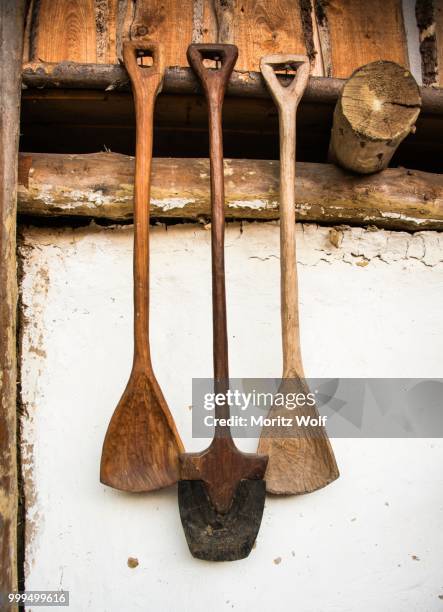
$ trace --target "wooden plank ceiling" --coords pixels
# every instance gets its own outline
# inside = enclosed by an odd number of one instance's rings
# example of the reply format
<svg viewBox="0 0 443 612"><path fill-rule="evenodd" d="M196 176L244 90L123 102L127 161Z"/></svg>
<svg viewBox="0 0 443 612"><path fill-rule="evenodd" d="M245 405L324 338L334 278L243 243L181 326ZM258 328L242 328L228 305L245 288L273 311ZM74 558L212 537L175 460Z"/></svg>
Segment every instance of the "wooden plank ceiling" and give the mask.
<svg viewBox="0 0 443 612"><path fill-rule="evenodd" d="M329 30L330 39L332 76L340 78L347 78L357 68L367 63L382 59L394 61L408 68L409 66L405 31L404 27L401 0L373 0L369 2L365 0L331 0L324 4L324 10Z"/></svg>
<svg viewBox="0 0 443 612"><path fill-rule="evenodd" d="M78 62L93 63L97 61L96 29L95 16L95 5L94 0L40 0L39 4L34 13L34 22L32 26L32 34L33 38L30 47L33 57L49 62L55 62L67 60Z"/></svg>
<svg viewBox="0 0 443 612"><path fill-rule="evenodd" d="M160 40L165 44L168 66L187 66L186 49L190 42L234 42L239 48L238 70L258 70L259 58L264 54L285 52L318 54L314 74L347 78L358 66L379 59L389 59L408 67L408 56L401 0L330 0L326 2L318 0L192 0L43 0L32 0L29 11L24 60L53 62L68 61L92 63L117 63L123 39L138 37ZM439 26L443 31L441 10Z"/></svg>
<svg viewBox="0 0 443 612"><path fill-rule="evenodd" d="M219 35L222 25L217 23L216 12L217 2L204 2L202 42L214 42L218 38L220 42L229 42L237 45L239 49L239 56L236 66L236 70L249 70L258 71L260 58L264 55L282 53L306 54L306 49L301 18L299 0L240 0L231 2L229 17L224 17L225 21L229 21L228 37Z"/></svg>

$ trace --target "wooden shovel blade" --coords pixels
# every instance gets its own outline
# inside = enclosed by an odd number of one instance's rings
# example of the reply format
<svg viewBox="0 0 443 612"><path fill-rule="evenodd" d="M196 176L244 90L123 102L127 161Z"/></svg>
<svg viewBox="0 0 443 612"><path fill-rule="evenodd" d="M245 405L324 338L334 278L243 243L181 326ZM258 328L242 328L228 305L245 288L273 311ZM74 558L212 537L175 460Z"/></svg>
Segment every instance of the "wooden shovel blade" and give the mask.
<svg viewBox="0 0 443 612"><path fill-rule="evenodd" d="M268 453L269 461L266 476L266 488L269 493L283 495L295 495L313 492L328 485L339 477L339 473L329 439L326 435L312 438L302 437L293 439L283 438L261 438L259 446L259 452Z"/></svg>
<svg viewBox="0 0 443 612"><path fill-rule="evenodd" d="M176 483L179 478L179 456L184 449L168 407L155 377L144 372L133 372L123 395L110 421L103 445L100 472L100 479L102 483L117 489L132 492L144 492L156 490Z"/></svg>
<svg viewBox="0 0 443 612"><path fill-rule="evenodd" d="M324 487L339 477L339 472L331 445L325 429L321 426L298 426L294 418L292 428L281 426L270 426L265 428L259 442L258 453L268 455L269 459L265 477L266 483L266 488L269 493L284 495L294 495L308 493ZM302 392L305 396L309 391L305 382L299 379L293 378L284 381L279 390L280 394L291 393L295 395ZM316 405L299 408L295 414L313 419L318 419L319 415ZM288 417L288 411L284 408L272 407L267 417L278 423L278 416Z"/></svg>
<svg viewBox="0 0 443 612"><path fill-rule="evenodd" d="M178 486L178 496L180 516L188 545L191 553L195 558L211 561L233 561L245 558L250 554L260 527L265 503L266 489L264 480L245 480L240 481L235 491L230 509L222 514L217 512L211 502L204 483L198 480L180 480Z"/></svg>

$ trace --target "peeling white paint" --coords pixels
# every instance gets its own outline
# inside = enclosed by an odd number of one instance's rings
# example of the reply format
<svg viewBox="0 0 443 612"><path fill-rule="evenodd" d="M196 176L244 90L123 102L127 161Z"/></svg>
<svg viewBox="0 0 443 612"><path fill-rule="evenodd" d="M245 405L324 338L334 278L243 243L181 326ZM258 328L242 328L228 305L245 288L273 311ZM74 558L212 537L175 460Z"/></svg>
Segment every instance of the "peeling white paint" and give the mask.
<svg viewBox="0 0 443 612"><path fill-rule="evenodd" d="M385 212L381 211L381 216L385 218L400 219L406 221L419 225L425 223L436 222L436 220L427 218L423 219L420 219L408 216L401 213L393 212Z"/></svg>
<svg viewBox="0 0 443 612"><path fill-rule="evenodd" d="M110 205L113 201L112 196L105 196L102 190L92 191L89 189L84 191L76 189L65 189L63 192L64 203L59 202L60 189L55 189L51 184L39 185L39 198L48 205L56 205L67 210L74 209L81 205L95 210L101 206ZM25 187L20 186L19 191L28 191ZM124 199L133 199L130 197ZM120 195L119 199L122 199Z"/></svg>
<svg viewBox="0 0 443 612"><path fill-rule="evenodd" d="M164 211L168 211L174 209L180 209L184 207L189 204L195 203L195 199L189 198L179 197L175 197L169 198L156 199L158 198L151 198L151 204L156 207Z"/></svg>
<svg viewBox="0 0 443 612"><path fill-rule="evenodd" d="M305 214L307 213L303 211L307 211L311 210L312 206L310 204L304 203L300 203L300 204L296 206L297 211L301 213L301 214Z"/></svg>
<svg viewBox="0 0 443 612"><path fill-rule="evenodd" d="M266 209L275 208L275 203L272 203L267 200L256 199L252 200L234 200L228 203L229 208L240 208L242 209L247 208L255 210L262 210Z"/></svg>
<svg viewBox="0 0 443 612"><path fill-rule="evenodd" d="M92 208L109 204L112 202L112 197L104 195L102 190L93 191L69 190L69 196L75 201L80 202L84 202Z"/></svg>
<svg viewBox="0 0 443 612"><path fill-rule="evenodd" d="M40 191L40 196L43 201L47 204L52 204L53 202L53 186L50 184L45 184L47 185L42 185Z"/></svg>

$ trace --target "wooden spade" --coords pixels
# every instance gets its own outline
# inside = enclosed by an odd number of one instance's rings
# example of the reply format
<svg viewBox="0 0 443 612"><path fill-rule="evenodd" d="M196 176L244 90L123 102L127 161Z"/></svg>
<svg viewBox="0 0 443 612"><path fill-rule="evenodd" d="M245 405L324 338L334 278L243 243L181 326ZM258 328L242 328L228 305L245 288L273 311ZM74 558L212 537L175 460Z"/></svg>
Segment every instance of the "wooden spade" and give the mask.
<svg viewBox="0 0 443 612"><path fill-rule="evenodd" d="M179 455L184 449L171 414L155 377L151 362L149 339L149 214L154 105L156 97L161 88L164 71L163 51L160 44L141 42L124 42L123 58L132 83L135 100L136 126L135 190L134 195L134 256L133 265L134 287L134 353L132 371L124 393L111 419L105 438L102 451L100 475L101 482L117 489L134 492L151 491L173 484L179 479Z"/></svg>
<svg viewBox="0 0 443 612"><path fill-rule="evenodd" d="M181 455L181 478L179 482L178 493L180 515L189 548L193 556L202 559L216 561L229 561L244 558L250 553L260 526L265 500L265 484L263 480L268 457L240 452L232 440L229 425L217 422L213 441L207 449L199 453ZM224 186L221 113L225 90L237 58L238 50L234 45L211 44L192 44L188 49L187 56L190 64L202 83L209 109L211 196L212 293L213 301L213 340L214 392L225 396L229 386L224 257ZM225 419L229 418L229 407L226 402L216 407L215 419ZM212 60L222 65L213 70L204 66L204 60Z"/></svg>
<svg viewBox="0 0 443 612"><path fill-rule="evenodd" d="M278 108L280 137L280 221L281 313L283 356L283 372L280 393L308 394L309 390L305 382L300 346L295 231L295 174L296 118L297 108L308 81L310 69L308 57L295 55L271 55L262 58L260 65L262 74ZM300 494L310 492L325 486L337 478L339 474L332 448L325 430L320 426L298 426L294 418L292 427L267 426L263 428L257 452L269 455L269 461L266 473L266 486L268 492L279 494ZM289 70L296 72L288 87L282 86L275 72ZM315 404L297 410L296 415L319 418ZM269 417L288 416L288 411L274 406L270 409Z"/></svg>

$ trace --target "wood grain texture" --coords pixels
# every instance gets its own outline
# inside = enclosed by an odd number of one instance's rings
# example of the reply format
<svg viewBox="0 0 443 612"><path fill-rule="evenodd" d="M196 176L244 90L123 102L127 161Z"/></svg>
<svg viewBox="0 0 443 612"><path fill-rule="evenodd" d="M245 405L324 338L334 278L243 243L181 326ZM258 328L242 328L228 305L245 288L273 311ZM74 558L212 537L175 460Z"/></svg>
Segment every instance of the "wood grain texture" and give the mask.
<svg viewBox="0 0 443 612"><path fill-rule="evenodd" d="M117 48L117 31L119 26L118 19L119 0L94 0L95 4L96 43L96 63L111 64L117 63L118 59Z"/></svg>
<svg viewBox="0 0 443 612"><path fill-rule="evenodd" d="M117 0L116 17L116 30L115 34L116 42L116 58L118 62L123 63L123 42L129 39L131 25L133 21L133 11L134 7L133 0Z"/></svg>
<svg viewBox="0 0 443 612"><path fill-rule="evenodd" d="M298 304L298 287L295 230L295 213L296 121L297 109L308 82L310 68L308 56L272 55L262 57L260 65L263 76L279 111L280 146L280 281L283 364L282 382L278 391L283 395L301 392L306 396L309 391L305 383L301 351ZM257 452L268 455L269 460L265 478L267 491L276 494L300 494L310 492L325 486L337 478L339 474L330 442L323 427L309 428L299 427L293 419L293 426L289 428L271 425L263 427ZM282 86L274 71L286 66L296 70L291 84L286 87ZM301 411L304 416L319 419L315 405ZM267 416L271 419L278 417L282 409L273 406ZM286 438L282 441L281 435L284 430Z"/></svg>
<svg viewBox="0 0 443 612"><path fill-rule="evenodd" d="M155 0L136 0L134 18L130 31L131 40L142 40L159 41L164 47L166 66L187 66L186 51L192 40L193 32L193 0L182 0L178 2L174 0L163 0L159 2Z"/></svg>
<svg viewBox="0 0 443 612"><path fill-rule="evenodd" d="M31 59L51 62L70 61L92 63L97 62L96 35L96 21L94 0L40 0L34 11L35 22L33 26L33 55Z"/></svg>
<svg viewBox="0 0 443 612"><path fill-rule="evenodd" d="M96 63L108 63L108 31L109 21L108 0L95 0L95 14L96 36Z"/></svg>
<svg viewBox="0 0 443 612"><path fill-rule="evenodd" d="M117 45L118 37L117 35L118 31L118 20L119 0L107 0L107 11L108 15L107 20L107 56L108 58L106 63L110 64L114 64L119 61L119 57Z"/></svg>
<svg viewBox="0 0 443 612"><path fill-rule="evenodd" d="M204 12L205 0L193 0L193 24L192 43L200 43L203 41L204 19Z"/></svg>
<svg viewBox="0 0 443 612"><path fill-rule="evenodd" d="M217 17L213 0L203 0L202 24L201 29L201 36L200 43L213 43L214 41L218 41L218 28Z"/></svg>
<svg viewBox="0 0 443 612"><path fill-rule="evenodd" d="M181 474L179 488L179 501L180 515L191 553L209 560L233 560L243 558L249 554L255 538L249 537L251 533L257 534L260 525L264 506L264 487L260 484L254 496L254 485L247 481L263 480L268 457L240 452L235 445L226 421L230 413L225 394L229 387L228 346L225 283L224 248L225 219L224 212L224 184L222 130L222 105L227 84L238 56L238 49L233 45L193 45L188 48L188 60L202 84L208 106L210 146L211 218L211 253L212 277L214 393L225 395L225 402L215 408L215 433L211 445L203 452L181 454ZM212 60L221 65L216 69L205 68L204 60ZM209 520L204 531L193 526ZM222 537L211 538L214 531ZM225 519L220 523L218 515L224 515ZM202 484L196 485L190 481L196 481ZM243 497L242 490L247 492Z"/></svg>
<svg viewBox="0 0 443 612"><path fill-rule="evenodd" d="M417 25L419 32L420 47L422 75L422 81L425 86L435 86L438 82L439 73L438 56L438 49L436 21L436 17L437 7L441 0L416 0L415 7L415 12Z"/></svg>
<svg viewBox="0 0 443 612"><path fill-rule="evenodd" d="M149 340L149 214L150 182L152 151L154 102L161 87L164 70L164 60L161 47L154 43L138 41L137 43L125 42L123 48L124 61L130 76L134 92L137 130L136 143L134 206L134 354L132 371L127 386L110 422L103 445L100 472L101 482L118 489L135 492L155 490L175 483L179 476L179 454L184 450L173 419L152 369ZM152 56L153 65L149 67L139 67L136 58L140 48Z"/></svg>
<svg viewBox="0 0 443 612"><path fill-rule="evenodd" d="M110 421L103 446L100 475L101 482L118 489L133 492L143 492L156 490L174 484L178 479L178 453L184 450L160 387L152 373L140 368L132 373L126 389Z"/></svg>
<svg viewBox="0 0 443 612"><path fill-rule="evenodd" d="M311 74L314 76L329 76L328 67L328 62L327 49L324 43L322 26L321 28L316 16L315 5L311 0L299 0L302 18L302 22L306 47L306 52L311 62Z"/></svg>
<svg viewBox="0 0 443 612"><path fill-rule="evenodd" d="M408 68L408 59L406 38L403 20L401 0L374 0L370 2L363 0L329 0L322 3L327 21L330 34L332 76L343 78L349 77L355 69L362 65L381 59L394 61Z"/></svg>
<svg viewBox="0 0 443 612"><path fill-rule="evenodd" d="M24 33L23 40L23 63L29 62L32 58L31 49L31 32L33 17L35 3L39 0L29 0L25 9L26 13Z"/></svg>
<svg viewBox="0 0 443 612"><path fill-rule="evenodd" d="M298 163L296 179L294 206L299 221L333 224L372 225L389 229L400 229L415 231L428 229L443 230L443 175L399 168L388 169L379 174L359 176L329 164ZM19 160L18 209L20 214L41 217L67 216L101 218L119 221L133 219L134 158L114 153L99 153L86 155L36 154L21 154ZM156 217L197 219L201 216L208 219L210 212L209 160L205 159L159 159L153 159L150 213ZM224 161L224 171L227 178L225 192L225 215L232 219L277 219L279 215L279 163L275 161L234 159Z"/></svg>
<svg viewBox="0 0 443 612"><path fill-rule="evenodd" d="M240 71L258 71L260 56L272 53L306 53L306 48L302 25L299 0L230 0L226 3L219 0L213 0L206 4L204 12L204 42L211 42L215 40L235 44L239 50L239 58L235 68Z"/></svg>
<svg viewBox="0 0 443 612"><path fill-rule="evenodd" d="M438 75L438 83L439 87L443 87L443 4L442 0L435 0L436 4L435 9L435 27L436 35L437 53Z"/></svg>
<svg viewBox="0 0 443 612"><path fill-rule="evenodd" d="M236 14L236 0L213 0L213 5L217 23L217 42L223 44L234 44L234 22Z"/></svg>
<svg viewBox="0 0 443 612"><path fill-rule="evenodd" d="M379 61L368 64L355 71L346 84L335 108L330 147L331 160L338 163L343 167L358 173L367 174L380 171L386 168L397 148L407 135L414 131L421 107L421 99L418 85L409 71L394 62Z"/></svg>
<svg viewBox="0 0 443 612"><path fill-rule="evenodd" d="M281 311L283 358L283 378L304 377L300 349L298 306L298 290L295 235L295 213L294 202L295 198L296 140L296 115L298 106L308 81L310 68L308 56L271 55L261 58L261 71L278 109L279 117L280 143L280 251L281 277ZM291 84L285 88L279 81L274 70L286 66L297 70Z"/></svg>
<svg viewBox="0 0 443 612"><path fill-rule="evenodd" d="M16 262L16 230L17 164L19 133L19 117L21 90L21 69L23 50L23 34L25 15L25 2L21 0L3 0L0 4L0 164L0 367L0 593L5 594L17 590L17 519L18 497L17 471L16 368L16 319L17 297Z"/></svg>
<svg viewBox="0 0 443 612"><path fill-rule="evenodd" d="M320 56L323 69L322 75L326 77L331 77L333 73L332 67L331 46L331 41L327 14L325 8L326 3L322 0L313 0L314 15L313 19L314 25L314 29L317 33L316 47L318 50L318 55Z"/></svg>

